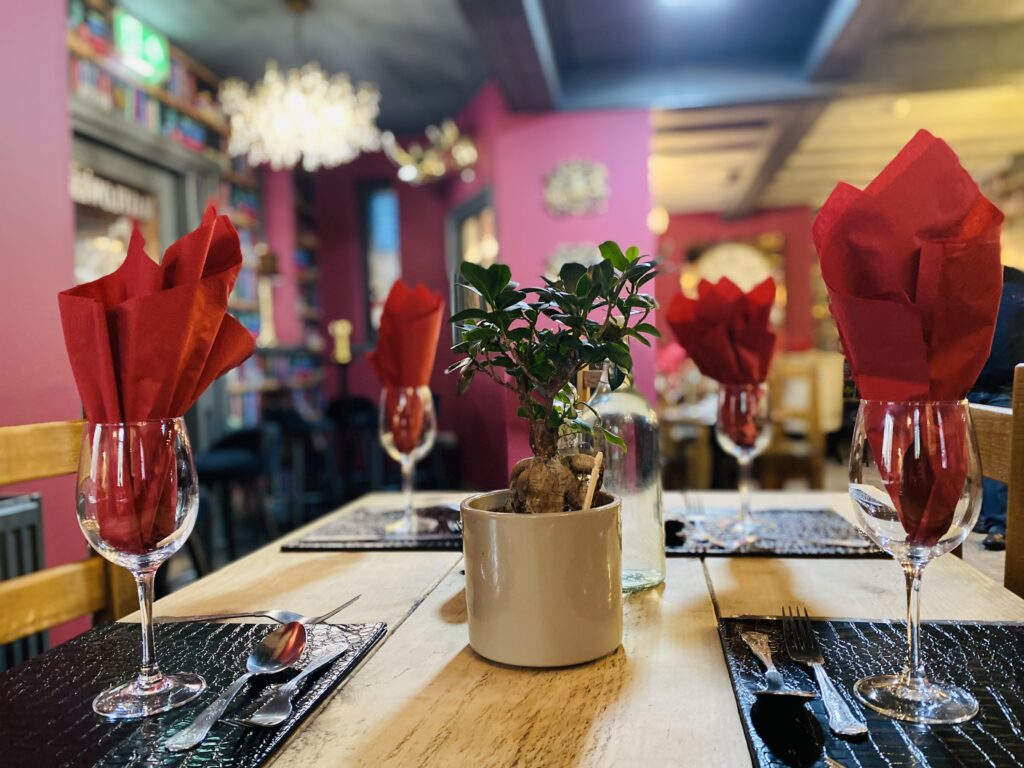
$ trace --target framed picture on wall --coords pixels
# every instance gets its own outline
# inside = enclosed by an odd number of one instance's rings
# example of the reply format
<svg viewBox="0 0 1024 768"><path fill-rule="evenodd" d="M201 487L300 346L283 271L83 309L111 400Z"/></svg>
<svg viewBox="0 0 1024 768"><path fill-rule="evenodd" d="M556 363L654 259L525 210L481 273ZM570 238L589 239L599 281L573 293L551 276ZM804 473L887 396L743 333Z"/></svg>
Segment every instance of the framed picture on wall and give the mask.
<svg viewBox="0 0 1024 768"><path fill-rule="evenodd" d="M450 302L452 314L473 307L482 307L482 300L475 292L466 287L459 270L464 261L487 267L499 260L499 245L491 190L488 188L459 205L448 214L446 221L446 256L451 288L451 298ZM453 343L461 342L462 332L453 326Z"/></svg>

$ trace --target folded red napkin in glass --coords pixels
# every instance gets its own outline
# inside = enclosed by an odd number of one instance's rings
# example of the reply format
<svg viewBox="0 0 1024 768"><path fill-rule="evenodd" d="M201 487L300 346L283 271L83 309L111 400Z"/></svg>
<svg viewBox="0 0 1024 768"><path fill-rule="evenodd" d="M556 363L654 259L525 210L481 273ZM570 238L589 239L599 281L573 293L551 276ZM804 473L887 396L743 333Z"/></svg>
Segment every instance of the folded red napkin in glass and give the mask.
<svg viewBox="0 0 1024 768"><path fill-rule="evenodd" d="M817 216L812 229L832 310L853 376L863 399L884 401L942 401L962 399L974 383L987 358L995 326L1002 285L999 242L1002 213L985 198L949 146L922 129L863 191L843 183L836 187ZM950 425L924 416L920 429L935 431L928 441L944 447L922 457L906 456L889 488L912 543L931 544L947 530L967 469L966 424ZM881 440L873 425L868 424L870 440Z"/></svg>
<svg viewBox="0 0 1024 768"><path fill-rule="evenodd" d="M142 236L137 229L133 232L124 263L110 275L59 293L58 300L67 351L87 420L96 424L171 418L183 415L215 379L247 358L255 348L252 335L227 312L228 296L243 262L238 237L228 218L208 208L199 227L168 247L159 266L145 254ZM135 498L101 511L100 523L107 542L136 547L150 547L170 532L174 511L143 502L162 490L135 488Z"/></svg>
<svg viewBox="0 0 1024 768"><path fill-rule="evenodd" d="M389 388L387 403L387 416L392 427L396 448L403 453L409 453L417 446L423 421L422 406L416 398L409 399L404 407L399 408L400 394L396 388L428 386L432 374L443 317L444 303L442 296L419 284L413 289L399 279L390 290L381 318L376 350L370 354L370 361L383 385Z"/></svg>
<svg viewBox="0 0 1024 768"><path fill-rule="evenodd" d="M777 337L770 327L770 314L775 298L776 287L773 278L768 278L746 293L725 277L716 283L700 280L696 300L679 293L668 307L667 320L679 342L704 375L724 384L754 384L763 382L767 376Z"/></svg>

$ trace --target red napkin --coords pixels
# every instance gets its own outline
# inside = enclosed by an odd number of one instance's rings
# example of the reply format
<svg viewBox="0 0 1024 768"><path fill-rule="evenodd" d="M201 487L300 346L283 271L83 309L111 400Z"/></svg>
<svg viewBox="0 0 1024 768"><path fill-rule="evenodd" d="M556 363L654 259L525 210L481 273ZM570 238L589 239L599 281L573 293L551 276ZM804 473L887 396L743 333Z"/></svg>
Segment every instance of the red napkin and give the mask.
<svg viewBox="0 0 1024 768"><path fill-rule="evenodd" d="M418 444L423 422L422 403L416 398L401 398L398 388L428 386L431 377L441 328L444 305L443 297L420 284L413 289L399 279L393 286L386 301L381 319L376 350L370 354L370 361L384 386L388 388L387 403L387 416L392 427L396 448L403 453L410 453Z"/></svg>
<svg viewBox="0 0 1024 768"><path fill-rule="evenodd" d="M776 335L770 328L769 319L775 296L776 285L770 277L746 293L725 277L715 283L702 280L698 286L698 298L692 299L682 294L677 295L669 306L667 319L678 340L704 375L726 384L753 384L763 382L767 376L776 341Z"/></svg>
<svg viewBox="0 0 1024 768"><path fill-rule="evenodd" d="M984 197L948 145L922 129L863 191L840 183L819 212L812 229L832 310L852 373L863 399L885 401L946 401L962 399L974 383L988 356L1003 283L998 244L1002 213ZM966 429L951 426L927 439L935 443L941 438L945 449L905 458L886 482L912 544L932 545L948 528L967 469ZM867 433L877 457L881 448L880 426L869 420Z"/></svg>
<svg viewBox="0 0 1024 768"><path fill-rule="evenodd" d="M237 234L229 220L208 208L199 227L168 247L159 266L145 254L141 234L134 230L124 263L113 274L59 293L58 299L67 350L86 416L92 423L108 423L181 417L215 379L247 358L254 348L253 336L227 312L228 297L243 261ZM98 508L102 536L111 544L134 552L154 546L173 530L177 492L168 493L139 477L129 498L112 499Z"/></svg>

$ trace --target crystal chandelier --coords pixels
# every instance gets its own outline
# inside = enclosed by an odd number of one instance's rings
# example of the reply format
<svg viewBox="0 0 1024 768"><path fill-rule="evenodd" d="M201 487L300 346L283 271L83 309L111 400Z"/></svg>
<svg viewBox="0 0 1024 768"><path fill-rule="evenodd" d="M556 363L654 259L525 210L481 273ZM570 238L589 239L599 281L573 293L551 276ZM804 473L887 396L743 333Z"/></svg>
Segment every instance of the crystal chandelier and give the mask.
<svg viewBox="0 0 1024 768"><path fill-rule="evenodd" d="M475 177L474 167L478 158L478 151L472 139L461 134L456 124L451 120L446 120L439 126L429 125L425 131L429 145L412 144L405 150L390 131L381 135L380 142L385 153L398 167L397 178L413 185L421 185L438 181L456 172L462 180L468 182Z"/></svg>
<svg viewBox="0 0 1024 768"><path fill-rule="evenodd" d="M375 86L363 83L354 86L347 74L341 73L329 77L317 63L312 62L282 74L275 62L269 61L263 79L251 87L236 78L227 79L222 85L219 96L221 107L230 120L229 153L234 156L247 155L252 166L267 163L274 169L291 168L300 162L307 171L348 163L364 151L378 150L380 146L380 134L376 122L379 112L380 93ZM288 4L296 15L296 40L301 53L300 15L309 10L309 1L291 0Z"/></svg>

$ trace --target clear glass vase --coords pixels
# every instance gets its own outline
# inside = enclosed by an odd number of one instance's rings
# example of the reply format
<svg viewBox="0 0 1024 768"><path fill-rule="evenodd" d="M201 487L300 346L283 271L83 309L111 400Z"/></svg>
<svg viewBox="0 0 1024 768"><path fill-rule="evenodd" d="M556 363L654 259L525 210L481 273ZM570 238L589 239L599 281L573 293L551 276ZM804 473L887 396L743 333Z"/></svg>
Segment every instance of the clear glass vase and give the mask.
<svg viewBox="0 0 1024 768"><path fill-rule="evenodd" d="M588 404L600 418L602 426L626 442L626 451L606 442L600 432L595 432L592 441L593 448L604 452L604 472L603 487L621 498L623 590L629 592L651 588L664 581L666 571L664 522L660 451L660 436L657 415L629 378L615 391L609 387L607 370ZM585 411L580 417L593 422L597 419L593 412Z"/></svg>

